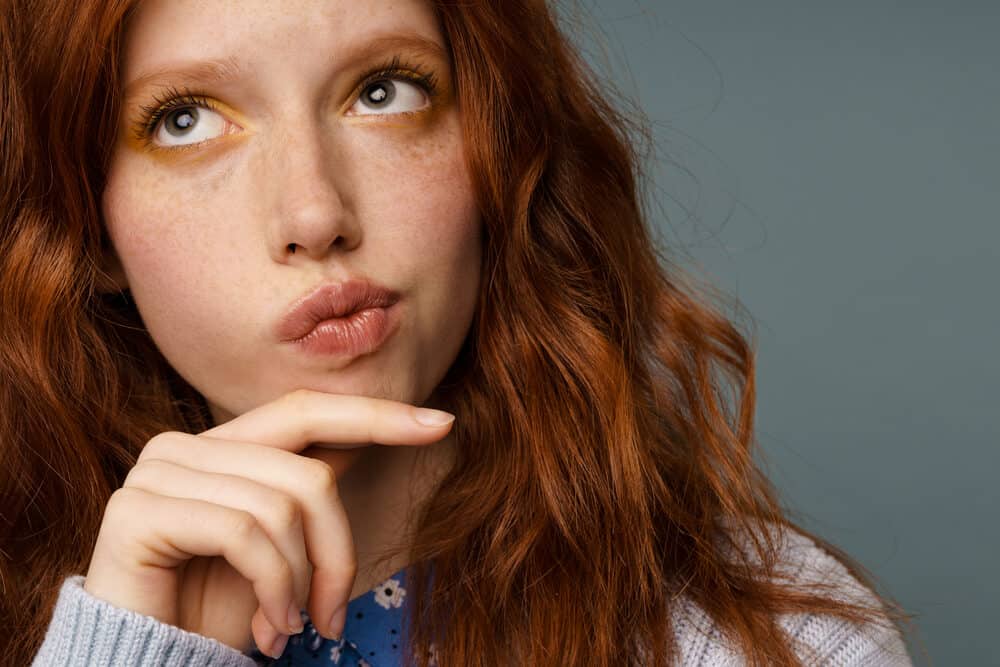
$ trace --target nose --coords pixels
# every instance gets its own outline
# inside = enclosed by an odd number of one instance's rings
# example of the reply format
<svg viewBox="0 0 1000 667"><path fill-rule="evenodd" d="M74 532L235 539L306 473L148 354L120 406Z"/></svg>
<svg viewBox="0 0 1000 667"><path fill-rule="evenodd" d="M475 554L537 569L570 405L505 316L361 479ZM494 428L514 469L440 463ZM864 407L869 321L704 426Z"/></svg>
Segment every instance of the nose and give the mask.
<svg viewBox="0 0 1000 667"><path fill-rule="evenodd" d="M334 138L315 121L310 122L301 120L284 122L283 127L293 129L274 134L274 145L265 158L258 185L270 201L266 207L271 223L270 251L274 260L281 264L308 259L323 260L333 248L347 250L357 246L361 239L361 230L352 209L347 155L339 155Z"/></svg>

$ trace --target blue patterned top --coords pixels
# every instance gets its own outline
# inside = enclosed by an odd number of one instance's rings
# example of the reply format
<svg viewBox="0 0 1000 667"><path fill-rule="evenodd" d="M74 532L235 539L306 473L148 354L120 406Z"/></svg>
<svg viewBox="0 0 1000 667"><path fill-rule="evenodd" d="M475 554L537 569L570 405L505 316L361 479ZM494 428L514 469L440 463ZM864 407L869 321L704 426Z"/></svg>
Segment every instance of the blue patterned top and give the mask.
<svg viewBox="0 0 1000 667"><path fill-rule="evenodd" d="M282 655L275 660L255 649L250 655L259 664L277 667L397 667L401 665L407 635L405 626L406 567L364 594L350 601L343 635L340 641L328 639L319 634L306 612L302 611L304 631L291 637ZM432 665L436 663L432 648Z"/></svg>

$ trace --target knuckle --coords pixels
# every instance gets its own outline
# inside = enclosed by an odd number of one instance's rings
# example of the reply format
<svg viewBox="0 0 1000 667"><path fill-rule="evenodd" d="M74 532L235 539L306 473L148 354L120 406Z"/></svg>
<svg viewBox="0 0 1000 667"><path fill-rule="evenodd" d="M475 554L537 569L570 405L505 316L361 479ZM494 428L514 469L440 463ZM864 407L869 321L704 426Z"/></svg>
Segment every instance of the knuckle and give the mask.
<svg viewBox="0 0 1000 667"><path fill-rule="evenodd" d="M293 526L301 522L301 517L298 504L290 497L284 494L278 493L273 498L268 501L268 513L273 523L278 526L283 527Z"/></svg>
<svg viewBox="0 0 1000 667"><path fill-rule="evenodd" d="M124 479L120 490L141 485L140 484L144 473L143 461L140 461L131 468ZM115 496L112 493L112 498Z"/></svg>
<svg viewBox="0 0 1000 667"><path fill-rule="evenodd" d="M313 492L321 496L326 496L336 493L337 485L336 473L330 465L323 461L316 459L306 459L305 466L304 481Z"/></svg>
<svg viewBox="0 0 1000 667"><path fill-rule="evenodd" d="M307 402L311 399L313 392L310 390L303 388L299 388L286 394L283 399L287 406L293 409L300 410L304 409Z"/></svg>
<svg viewBox="0 0 1000 667"><path fill-rule="evenodd" d="M241 541L248 541L259 529L257 519L252 513L242 510L233 510L230 521L229 531L232 536Z"/></svg>
<svg viewBox="0 0 1000 667"><path fill-rule="evenodd" d="M179 434L179 432L173 431L165 431L155 435L147 441L140 453L139 460L155 458L165 458L167 449Z"/></svg>
<svg viewBox="0 0 1000 667"><path fill-rule="evenodd" d="M123 483L123 488L133 486L140 486L144 480L154 479L165 472L166 467L169 465L165 460L156 458L146 458L137 462L128 473Z"/></svg>
<svg viewBox="0 0 1000 667"><path fill-rule="evenodd" d="M276 551L277 555L276 569L273 573L276 579L285 587L294 588L294 573L291 565L280 553Z"/></svg>
<svg viewBox="0 0 1000 667"><path fill-rule="evenodd" d="M296 423L302 424L306 423L309 412L309 406L312 401L314 396L314 392L307 389L300 388L284 395L281 400L283 412L291 413L286 417Z"/></svg>
<svg viewBox="0 0 1000 667"><path fill-rule="evenodd" d="M138 514L139 504L145 501L145 493L136 489L123 487L114 491L110 496L105 506L104 515L104 520L115 525L122 525L130 522L132 518Z"/></svg>
<svg viewBox="0 0 1000 667"><path fill-rule="evenodd" d="M105 514L113 514L119 512L122 505L129 505L133 495L131 490L125 487L123 487L114 491L110 496L106 504Z"/></svg>
<svg viewBox="0 0 1000 667"><path fill-rule="evenodd" d="M334 577L340 578L346 581L351 581L356 577L358 568L357 559L353 557L349 559L338 559L337 563L329 568Z"/></svg>

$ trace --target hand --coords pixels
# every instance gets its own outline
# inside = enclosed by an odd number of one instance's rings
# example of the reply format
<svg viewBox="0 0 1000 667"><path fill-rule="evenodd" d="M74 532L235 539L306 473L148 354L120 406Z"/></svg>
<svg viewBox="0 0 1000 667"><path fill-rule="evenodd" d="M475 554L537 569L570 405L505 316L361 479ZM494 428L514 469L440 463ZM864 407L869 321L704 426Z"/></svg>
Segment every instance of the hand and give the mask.
<svg viewBox="0 0 1000 667"><path fill-rule="evenodd" d="M249 651L251 635L261 651L276 656L282 653L288 636L302 631L299 610L306 608L321 635L340 637L357 568L357 559L348 519L337 490L337 479L358 456L358 448L372 445L428 445L445 437L454 421L435 426L420 425L414 418L419 408L392 400L298 390L197 435L170 431L149 439L122 487L114 492L107 504L84 585L91 595L193 632L217 639L243 652ZM326 449L322 460L298 454L312 444Z"/></svg>

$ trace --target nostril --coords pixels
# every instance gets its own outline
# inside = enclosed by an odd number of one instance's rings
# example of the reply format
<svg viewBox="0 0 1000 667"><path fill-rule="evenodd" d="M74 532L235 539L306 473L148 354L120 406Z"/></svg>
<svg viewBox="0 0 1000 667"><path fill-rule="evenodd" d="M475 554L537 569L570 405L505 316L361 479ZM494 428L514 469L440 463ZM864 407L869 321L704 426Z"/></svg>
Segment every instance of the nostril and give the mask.
<svg viewBox="0 0 1000 667"><path fill-rule="evenodd" d="M293 255L296 251L296 244L292 243L287 245L287 247Z"/></svg>

